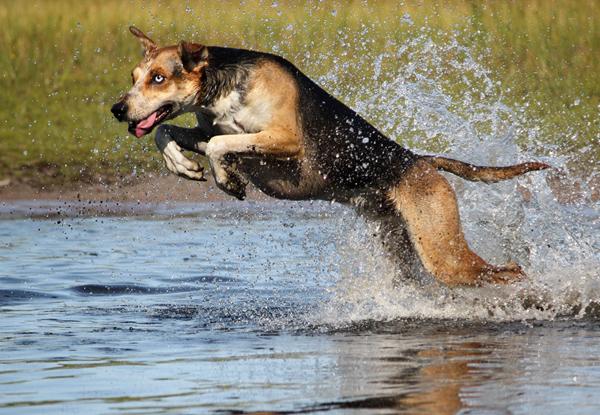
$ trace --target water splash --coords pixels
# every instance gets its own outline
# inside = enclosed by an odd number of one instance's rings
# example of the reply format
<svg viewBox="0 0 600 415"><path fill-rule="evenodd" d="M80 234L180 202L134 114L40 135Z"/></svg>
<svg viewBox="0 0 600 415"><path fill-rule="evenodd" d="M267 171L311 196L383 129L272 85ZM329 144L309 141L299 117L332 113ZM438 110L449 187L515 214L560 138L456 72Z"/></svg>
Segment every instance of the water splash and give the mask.
<svg viewBox="0 0 600 415"><path fill-rule="evenodd" d="M527 106L508 106L503 99L503 92L507 87L494 80L492 73L480 63L483 59L461 43L459 33L448 34L444 42L434 42L430 31L420 30L407 42L387 53L371 58L373 78L347 92L346 101L389 135L422 154L436 150L452 157L478 164L502 165L531 160L544 160L562 172L561 186L552 185L556 172L534 173L512 181L489 185L468 182L447 175L457 193L466 237L476 252L492 263L501 264L513 259L523 265L528 277L524 282L508 287L449 289L431 281L424 284L405 281L394 283L397 272L382 252L379 243L369 238L371 224L358 221L353 217L341 220L340 227L351 230L338 243L342 267L337 284L331 291L331 299L314 318L321 323L337 325L364 320L386 320L411 317L510 320L535 319L552 319L562 316L584 317L594 314L600 299L600 205L592 197L591 190L569 172L570 156L558 157L533 120L528 118ZM384 68L396 68L392 60L404 59L406 64L384 76ZM334 84L339 74L325 75L320 81L327 86ZM578 197L570 198L571 190L578 187ZM568 132L555 131L557 137ZM599 173L592 167L591 176Z"/></svg>

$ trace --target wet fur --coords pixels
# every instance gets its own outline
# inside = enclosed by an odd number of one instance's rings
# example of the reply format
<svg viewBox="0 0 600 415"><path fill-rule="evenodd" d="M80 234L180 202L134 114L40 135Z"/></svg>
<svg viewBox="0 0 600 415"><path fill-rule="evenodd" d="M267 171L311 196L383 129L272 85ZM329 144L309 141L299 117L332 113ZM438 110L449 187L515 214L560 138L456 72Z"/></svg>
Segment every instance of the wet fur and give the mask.
<svg viewBox="0 0 600 415"><path fill-rule="evenodd" d="M545 164L536 162L504 167L475 166L448 158L418 155L390 140L351 109L326 92L285 59L276 55L246 50L183 43L176 47L159 48L137 29L132 29L147 51L137 74L165 71L172 86L158 88L139 79L134 79L134 88L117 104L129 110L125 120L135 123L140 116L140 107L149 114L148 108L158 108L161 104L175 102L172 118L184 112L195 112L199 127L188 129L163 124L157 128L156 141L169 170L184 177L201 181L203 177L202 167L182 154L182 148L206 155L217 184L224 191L240 199L245 198L245 186L250 182L267 194L276 198L300 200L321 199L352 205L361 213L381 222L383 244L401 259L418 258L427 271L447 285L472 285L487 282L502 283L521 278L523 273L516 263L498 267L487 263L469 248L462 232L455 194L438 169L448 171L469 180L489 182L511 178L529 171L547 168ZM160 100L161 88L165 88L164 99Z"/></svg>

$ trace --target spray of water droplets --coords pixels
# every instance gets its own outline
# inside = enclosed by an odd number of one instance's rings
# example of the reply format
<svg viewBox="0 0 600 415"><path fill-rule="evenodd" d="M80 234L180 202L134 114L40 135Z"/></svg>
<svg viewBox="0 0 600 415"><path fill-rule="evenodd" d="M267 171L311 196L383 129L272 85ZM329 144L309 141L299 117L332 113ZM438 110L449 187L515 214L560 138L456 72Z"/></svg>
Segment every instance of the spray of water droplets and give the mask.
<svg viewBox="0 0 600 415"><path fill-rule="evenodd" d="M523 266L529 278L514 286L449 289L433 282L423 285L406 281L394 282L397 272L381 251L380 243L369 238L369 228L377 225L359 221L351 214L340 220L340 227L350 230L338 240L341 270L329 300L314 317L318 322L336 325L369 319L380 320L415 317L508 320L535 319L552 319L560 316L581 317L592 315L600 299L600 205L592 200L590 190L580 183L579 196L576 203L561 203L575 179L560 188L550 186L551 172L530 173L516 180L490 185L469 182L447 175L458 196L464 230L472 247L491 263L501 264L513 259ZM551 148L540 135L534 120L529 119L525 109L504 104L503 96L504 86L497 82L471 50L461 44L457 35L449 35L445 43L434 42L428 32L422 32L386 53L372 58L373 78L347 92L346 101L389 135L420 153L428 153L432 147L451 157L482 165L504 165L531 160L544 160L557 169L567 170L570 158L552 156L553 151L539 152ZM331 73L319 81L334 90L339 74ZM407 62L393 73L384 73L384 68L394 67L389 62L400 59ZM556 131L557 136L566 132Z"/></svg>

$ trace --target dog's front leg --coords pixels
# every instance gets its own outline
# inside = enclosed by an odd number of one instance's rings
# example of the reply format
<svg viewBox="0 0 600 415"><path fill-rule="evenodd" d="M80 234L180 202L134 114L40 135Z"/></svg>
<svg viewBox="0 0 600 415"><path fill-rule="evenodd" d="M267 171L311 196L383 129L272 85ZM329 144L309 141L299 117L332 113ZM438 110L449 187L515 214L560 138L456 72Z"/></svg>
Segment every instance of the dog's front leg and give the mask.
<svg viewBox="0 0 600 415"><path fill-rule="evenodd" d="M240 156L296 157L300 152L300 146L298 138L286 131L262 131L254 134L240 134L215 136L207 143L206 152L217 186L227 193L241 200L245 198L246 179L236 170L236 163L240 162Z"/></svg>
<svg viewBox="0 0 600 415"><path fill-rule="evenodd" d="M188 159L182 152L182 148L191 151L204 155L208 138L208 134L201 128L184 128L166 124L158 126L155 138L155 142L163 157L167 168L172 172L178 175L192 180L205 181L204 174L204 169L198 162Z"/></svg>

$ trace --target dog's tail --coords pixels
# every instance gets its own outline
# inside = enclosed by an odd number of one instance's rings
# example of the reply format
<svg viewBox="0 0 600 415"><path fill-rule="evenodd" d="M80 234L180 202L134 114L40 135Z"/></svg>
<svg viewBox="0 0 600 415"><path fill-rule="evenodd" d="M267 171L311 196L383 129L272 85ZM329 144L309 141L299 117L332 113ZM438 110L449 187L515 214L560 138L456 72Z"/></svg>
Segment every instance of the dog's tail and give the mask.
<svg viewBox="0 0 600 415"><path fill-rule="evenodd" d="M491 183L500 181L510 179L528 172L547 169L551 167L547 164L540 162L528 162L510 166L498 167L478 166L448 158L436 156L423 156L424 159L437 169L451 173L470 181L481 181L487 183Z"/></svg>

